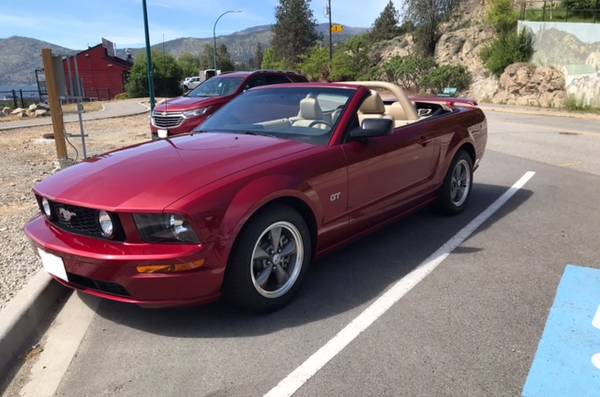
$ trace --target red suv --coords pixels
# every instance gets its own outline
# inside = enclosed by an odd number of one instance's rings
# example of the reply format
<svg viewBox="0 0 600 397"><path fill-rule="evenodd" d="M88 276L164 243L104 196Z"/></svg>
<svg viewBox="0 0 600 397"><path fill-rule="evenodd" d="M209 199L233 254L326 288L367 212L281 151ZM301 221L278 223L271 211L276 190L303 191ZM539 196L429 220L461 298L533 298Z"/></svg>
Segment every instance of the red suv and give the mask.
<svg viewBox="0 0 600 397"><path fill-rule="evenodd" d="M189 132L204 121L210 115L234 98L248 89L259 86L295 82L308 82L304 76L290 72L268 71L255 71L253 72L234 72L213 77L207 80L191 91L182 96L165 101L157 105L151 115L151 127L152 137L176 135ZM162 134L158 134L161 129Z"/></svg>

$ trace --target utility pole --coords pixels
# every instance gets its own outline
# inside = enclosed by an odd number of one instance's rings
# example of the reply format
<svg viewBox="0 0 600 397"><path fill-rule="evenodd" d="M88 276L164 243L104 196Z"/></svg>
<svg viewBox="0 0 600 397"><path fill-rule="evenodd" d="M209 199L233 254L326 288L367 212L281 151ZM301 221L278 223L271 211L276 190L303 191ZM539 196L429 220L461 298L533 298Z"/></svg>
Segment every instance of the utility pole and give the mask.
<svg viewBox="0 0 600 397"><path fill-rule="evenodd" d="M328 8L329 28L329 58L330 68L331 70L332 57L333 53L332 44L332 19L331 4L331 0L328 0Z"/></svg>
<svg viewBox="0 0 600 397"><path fill-rule="evenodd" d="M48 100L52 122L54 138L56 148L57 158L60 165L62 167L67 159L67 152L65 140L63 115L60 100L59 90L56 79L56 72L51 49L45 47L42 51L42 57L47 88Z"/></svg>
<svg viewBox="0 0 600 397"><path fill-rule="evenodd" d="M216 35L216 28L217 24L222 17L227 14L232 13L238 13L243 12L240 10L230 10L223 12L215 21L213 27L213 68L216 74L217 66L217 54Z"/></svg>
<svg viewBox="0 0 600 397"><path fill-rule="evenodd" d="M150 44L148 22L147 9L146 0L142 0L143 12L144 25L145 37L146 55L147 59L147 82L149 95L150 99L150 103L151 111L155 108L155 100L153 78L153 70L151 49Z"/></svg>

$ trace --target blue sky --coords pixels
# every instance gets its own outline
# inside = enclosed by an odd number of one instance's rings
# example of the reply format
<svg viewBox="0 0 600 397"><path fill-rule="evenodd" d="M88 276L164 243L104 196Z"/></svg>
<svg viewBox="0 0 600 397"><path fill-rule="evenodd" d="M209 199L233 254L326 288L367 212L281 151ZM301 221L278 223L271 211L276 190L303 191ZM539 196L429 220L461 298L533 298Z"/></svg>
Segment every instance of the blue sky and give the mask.
<svg viewBox="0 0 600 397"><path fill-rule="evenodd" d="M0 22L0 38L16 35L36 38L74 49L82 49L98 43L101 37L105 37L115 42L119 48L143 46L143 33L141 0L30 0L26 2L22 0L4 0L1 5ZM215 19L221 12L231 9L240 9L243 13L227 15L219 23L216 34L228 34L251 26L274 23L274 10L278 0L147 0L148 4L151 35L151 42L156 43L162 41L163 33L166 40L182 37L208 37L212 35L212 25ZM335 21L346 25L366 27L371 26L374 20L384 7L388 0L369 0L368 5L362 0L332 0L332 14ZM311 5L315 16L319 22L326 22L324 12L326 0L312 0ZM401 9L402 0L395 0L396 8Z"/></svg>

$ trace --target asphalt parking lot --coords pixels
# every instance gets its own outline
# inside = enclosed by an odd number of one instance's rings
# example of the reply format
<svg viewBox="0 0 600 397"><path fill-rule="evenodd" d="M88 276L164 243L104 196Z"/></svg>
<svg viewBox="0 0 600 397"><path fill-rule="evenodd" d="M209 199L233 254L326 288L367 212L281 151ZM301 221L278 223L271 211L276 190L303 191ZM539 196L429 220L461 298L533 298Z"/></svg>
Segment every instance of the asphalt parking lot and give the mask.
<svg viewBox="0 0 600 397"><path fill-rule="evenodd" d="M442 217L426 209L326 257L313 265L297 298L285 309L263 317L243 314L222 303L192 309L150 310L88 298L82 301L96 311L79 346L59 384L57 394L63 396L128 395L261 396L270 391L354 319L392 285L412 271L491 204L528 171L535 171L533 178L458 247L439 266L299 387L295 396L520 396L559 284L567 263L600 269L600 241L598 237L600 190L600 169L597 153L600 137L598 122L550 117L489 113L490 139L487 152L475 177L475 185L468 210L456 217Z"/></svg>

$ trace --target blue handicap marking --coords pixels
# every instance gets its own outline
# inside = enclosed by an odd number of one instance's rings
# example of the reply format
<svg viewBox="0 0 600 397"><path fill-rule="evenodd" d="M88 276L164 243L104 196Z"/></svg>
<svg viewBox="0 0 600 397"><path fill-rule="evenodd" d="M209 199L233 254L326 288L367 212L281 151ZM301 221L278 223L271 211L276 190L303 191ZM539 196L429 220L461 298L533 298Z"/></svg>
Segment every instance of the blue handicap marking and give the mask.
<svg viewBox="0 0 600 397"><path fill-rule="evenodd" d="M562 278L541 339L522 393L523 397L543 397L566 396L572 397L600 396L600 269L587 268L568 264Z"/></svg>

